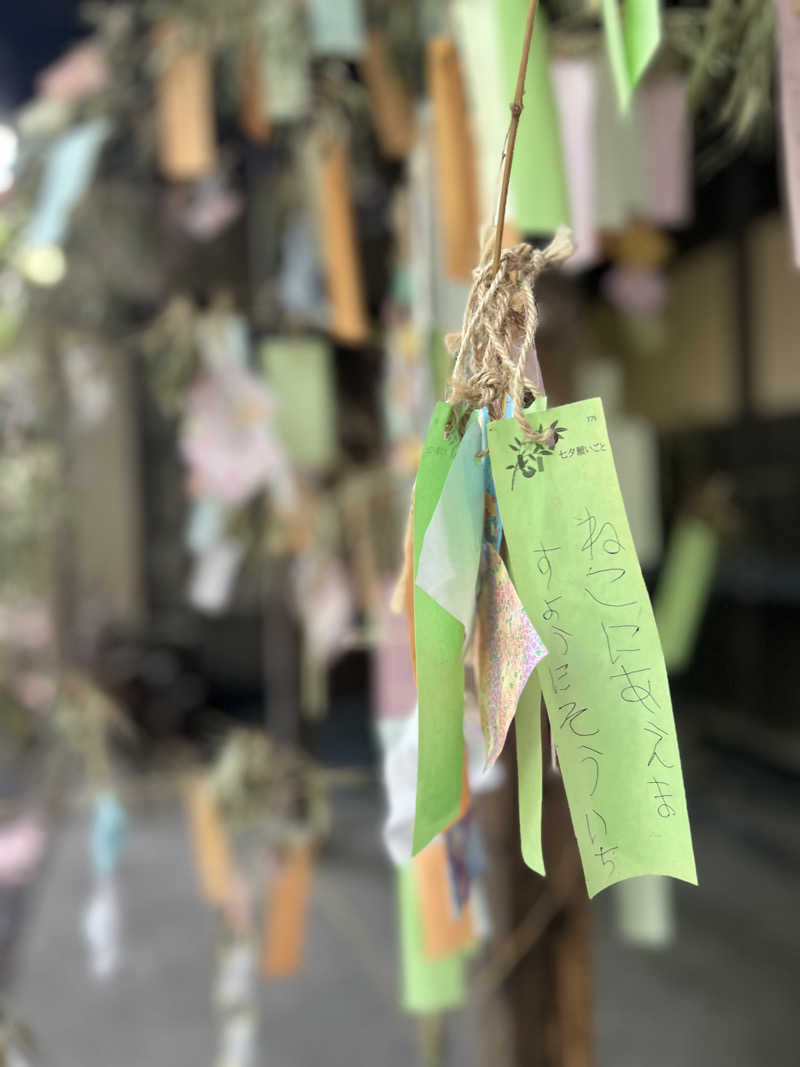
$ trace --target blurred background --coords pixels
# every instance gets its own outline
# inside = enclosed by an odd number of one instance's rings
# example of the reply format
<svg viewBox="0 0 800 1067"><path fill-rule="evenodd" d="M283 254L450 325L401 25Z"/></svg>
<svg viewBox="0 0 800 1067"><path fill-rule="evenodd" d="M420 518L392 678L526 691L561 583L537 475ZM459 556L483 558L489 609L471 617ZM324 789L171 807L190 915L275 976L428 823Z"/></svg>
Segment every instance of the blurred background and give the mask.
<svg viewBox="0 0 800 1067"><path fill-rule="evenodd" d="M492 221L528 0L103 0L29 0L0 14L0 667L0 1061L15 1067L85 1067L405 1064L576 1067L789 1067L797 1062L795 1007L800 981L800 716L800 273L800 17L792 0L626 1L621 15L614 0L541 0L511 181L504 242L544 245L562 223L572 226L577 250L567 266L540 279L537 348L550 405L601 395L633 535L655 608L673 689L700 887L641 878L587 900L555 759L545 767L546 882L520 859L512 740L498 770L473 786L469 914L453 904L461 866L449 839L417 866L407 863L416 766L415 687L402 604L392 610L413 481L434 403L444 397L452 360L443 338L460 327L484 226Z"/></svg>

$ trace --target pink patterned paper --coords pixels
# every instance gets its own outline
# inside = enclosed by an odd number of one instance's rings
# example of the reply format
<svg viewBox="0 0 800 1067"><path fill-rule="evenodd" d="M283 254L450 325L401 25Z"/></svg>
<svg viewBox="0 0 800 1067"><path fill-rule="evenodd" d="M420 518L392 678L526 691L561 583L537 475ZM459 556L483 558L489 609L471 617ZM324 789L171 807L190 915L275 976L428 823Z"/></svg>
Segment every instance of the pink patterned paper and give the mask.
<svg viewBox="0 0 800 1067"><path fill-rule="evenodd" d="M487 562L478 599L477 646L478 692L482 726L487 747L486 768L491 767L502 751L508 731L516 711L519 698L533 669L547 653L545 646L528 618L502 560L493 545L486 544Z"/></svg>

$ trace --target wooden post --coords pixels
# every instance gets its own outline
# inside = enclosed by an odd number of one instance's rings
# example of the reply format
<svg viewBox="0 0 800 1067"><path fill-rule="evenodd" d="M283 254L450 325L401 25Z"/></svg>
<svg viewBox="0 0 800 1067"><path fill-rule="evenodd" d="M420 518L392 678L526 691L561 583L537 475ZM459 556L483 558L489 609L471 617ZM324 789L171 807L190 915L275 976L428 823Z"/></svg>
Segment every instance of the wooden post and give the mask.
<svg viewBox="0 0 800 1067"><path fill-rule="evenodd" d="M500 791L476 799L476 809L483 829L488 859L488 888L494 931L488 960L495 958L499 948L518 938L521 958L476 1006L483 1016L479 1029L484 1041L480 1058L494 1067L592 1067L594 1061L592 1015L593 1006L590 908L561 778L551 771L546 771L543 836L548 878L544 879L527 868L521 857L514 762L509 753L507 783Z"/></svg>

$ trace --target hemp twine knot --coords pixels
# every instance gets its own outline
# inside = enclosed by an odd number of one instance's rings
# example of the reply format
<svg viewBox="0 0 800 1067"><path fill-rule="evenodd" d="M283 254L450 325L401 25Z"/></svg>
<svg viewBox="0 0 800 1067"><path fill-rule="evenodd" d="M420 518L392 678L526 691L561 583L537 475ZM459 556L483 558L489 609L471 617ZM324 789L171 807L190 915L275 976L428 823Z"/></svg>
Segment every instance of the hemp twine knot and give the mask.
<svg viewBox="0 0 800 1067"><path fill-rule="evenodd" d="M447 398L454 408L459 405L466 412L486 407L493 418L502 417L506 395L512 396L513 414L528 439L539 440L543 435L532 429L525 417L525 392L529 389L535 397L542 394L541 385L525 378L525 362L534 342L538 318L534 294L534 281L545 269L565 262L575 249L569 229L560 228L549 245L542 250L523 243L502 252L498 273L492 270L495 230L493 226L486 235L478 267L473 272L473 283L464 314L461 333L448 335L444 340L455 361Z"/></svg>

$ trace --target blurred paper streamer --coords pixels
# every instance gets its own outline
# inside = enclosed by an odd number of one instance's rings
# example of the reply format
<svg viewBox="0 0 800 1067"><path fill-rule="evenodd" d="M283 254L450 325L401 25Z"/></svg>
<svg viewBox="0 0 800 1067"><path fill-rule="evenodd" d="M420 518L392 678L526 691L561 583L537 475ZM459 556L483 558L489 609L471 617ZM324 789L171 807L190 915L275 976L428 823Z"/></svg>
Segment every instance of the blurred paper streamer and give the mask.
<svg viewBox="0 0 800 1067"><path fill-rule="evenodd" d="M379 29L372 29L368 35L366 47L361 62L361 73L368 92L370 111L375 132L383 154L390 159L401 159L406 157L412 149L415 133L414 103L410 90L394 68L384 35Z"/></svg>
<svg viewBox="0 0 800 1067"><path fill-rule="evenodd" d="M367 313L362 271L349 173L349 151L347 143L341 136L319 145L317 163L317 196L323 257L330 309L330 332L338 342L353 345L363 345L368 341L370 330Z"/></svg>
<svg viewBox="0 0 800 1067"><path fill-rule="evenodd" d="M436 180L446 274L452 278L468 280L477 261L480 221L475 154L461 65L456 47L452 39L442 34L429 39L427 46L427 84L433 107Z"/></svg>
<svg viewBox="0 0 800 1067"><path fill-rule="evenodd" d="M24 250L63 245L72 211L85 194L91 182L102 146L112 130L111 124L107 118L98 118L78 125L58 137L47 152L45 167L32 216L25 231L22 244Z"/></svg>
<svg viewBox="0 0 800 1067"><path fill-rule="evenodd" d="M96 798L90 840L94 887L84 915L83 928L89 950L90 970L95 979L104 980L112 976L119 967L121 955L121 924L119 896L116 877L116 872L127 832L127 815L113 792L105 791Z"/></svg>
<svg viewBox="0 0 800 1067"><path fill-rule="evenodd" d="M188 33L187 29L176 21L164 19L155 26L154 39L160 71L157 86L157 128L159 163L164 176L177 181L189 181L211 173L216 168L217 156L214 104L210 56L198 46L186 44L182 38Z"/></svg>
<svg viewBox="0 0 800 1067"><path fill-rule="evenodd" d="M46 839L46 833L43 821L37 814L26 814L0 830L0 885L13 886L25 884L33 877L42 855Z"/></svg>
<svg viewBox="0 0 800 1067"><path fill-rule="evenodd" d="M362 7L362 0L309 0L308 12L312 51L319 55L335 56L352 60L357 59L364 49L365 39L364 13Z"/></svg>
<svg viewBox="0 0 800 1067"><path fill-rule="evenodd" d="M182 793L189 826L199 884L204 897L212 903L222 907L229 894L233 879L234 868L226 834L220 818L214 793L208 780L203 775L196 775L184 780Z"/></svg>
<svg viewBox="0 0 800 1067"><path fill-rule="evenodd" d="M778 23L780 122L784 161L785 187L790 216L792 243L795 266L800 270L800 14L794 0L776 0Z"/></svg>
<svg viewBox="0 0 800 1067"><path fill-rule="evenodd" d="M456 1008L462 1003L466 994L464 957L457 953L438 959L432 959L425 953L419 891L412 863L397 868L402 977L401 997L403 1008L408 1012L426 1014L439 1012Z"/></svg>
<svg viewBox="0 0 800 1067"><path fill-rule="evenodd" d="M459 50L462 54L479 170L480 200L480 220L483 225L491 223L494 219L499 190L500 170L506 131L502 118L506 113L508 106L502 72L497 18L495 10L496 0L458 0L451 6L456 27Z"/></svg>
<svg viewBox="0 0 800 1067"><path fill-rule="evenodd" d="M188 588L188 601L195 609L209 615L219 615L228 608L239 568L244 555L244 547L232 538L224 538L204 549L195 557Z"/></svg>
<svg viewBox="0 0 800 1067"><path fill-rule="evenodd" d="M675 939L675 925L674 885L668 878L657 876L644 876L626 881L613 888L618 931L622 940L636 947L657 949L668 947Z"/></svg>
<svg viewBox="0 0 800 1067"><path fill-rule="evenodd" d="M569 195L570 214L575 250L565 265L565 271L575 271L585 269L595 264L600 257L596 212L596 152L597 58L591 56L555 57L551 65L552 79L558 108Z"/></svg>
<svg viewBox="0 0 800 1067"><path fill-rule="evenodd" d="M679 74L653 74L643 82L639 96L643 148L644 194L642 209L643 217L655 225L676 228L689 226L692 218L692 133L686 78Z"/></svg>
<svg viewBox="0 0 800 1067"><path fill-rule="evenodd" d="M633 99L625 115L620 114L614 95L613 81L607 58L604 56L598 60L596 122L596 216L598 228L615 230L623 228L631 216L639 215L645 202L644 183L643 144L640 128L639 96Z"/></svg>
<svg viewBox="0 0 800 1067"><path fill-rule="evenodd" d="M264 916L262 932L262 974L269 979L283 978L296 973L301 966L305 947L313 869L313 847L311 841L302 841L289 845L277 871L268 881L264 901Z"/></svg>
<svg viewBox="0 0 800 1067"><path fill-rule="evenodd" d="M686 667L695 648L698 634L712 586L719 548L719 537L711 525L699 518L685 517L678 520L668 541L664 565L653 600L654 611L666 663L670 671L680 671Z"/></svg>
<svg viewBox="0 0 800 1067"><path fill-rule="evenodd" d="M622 13L619 0L601 0L607 52L610 60L620 111L627 113L633 92L656 52L661 40L661 21L660 0L623 0Z"/></svg>
<svg viewBox="0 0 800 1067"><path fill-rule="evenodd" d="M300 470L320 473L331 469L337 461L336 418L336 397L332 353L329 343L322 338L312 337L270 337L261 346L262 363L273 396L277 434L291 463Z"/></svg>
<svg viewBox="0 0 800 1067"><path fill-rule="evenodd" d="M559 226L571 224L560 126L551 77L548 27L544 11L540 8L537 13L527 73L524 107L518 130L510 188L510 198L513 220L524 235L555 233ZM513 99L520 58L520 27L525 25L529 0L497 0L496 8L499 27L505 92L508 103Z"/></svg>
<svg viewBox="0 0 800 1067"><path fill-rule="evenodd" d="M260 78L266 111L270 119L276 123L292 122L307 116L312 106L311 59L306 13L302 4L290 3L285 0L265 0L259 7L259 25L255 38L260 57Z"/></svg>

